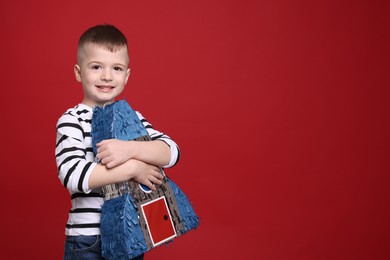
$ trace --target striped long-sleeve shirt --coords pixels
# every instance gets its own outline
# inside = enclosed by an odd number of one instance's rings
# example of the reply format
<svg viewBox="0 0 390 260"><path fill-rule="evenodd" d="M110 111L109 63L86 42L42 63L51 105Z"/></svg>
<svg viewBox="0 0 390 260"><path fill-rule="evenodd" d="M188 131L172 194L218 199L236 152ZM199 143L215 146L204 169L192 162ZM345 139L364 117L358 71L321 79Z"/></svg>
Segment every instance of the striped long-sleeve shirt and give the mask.
<svg viewBox="0 0 390 260"><path fill-rule="evenodd" d="M94 155L92 148L91 128L92 112L92 108L83 104L79 104L75 107L67 110L59 119L57 123L57 130L55 154L58 171L58 176L64 186L69 190L71 198L71 207L66 227L65 234L70 236L81 235L96 235L100 234L100 213L103 200L101 193L101 189L90 190L88 184L89 177L97 164L97 160ZM178 146L170 137L154 129L150 123L137 111L136 113L148 132L152 140L160 140L165 142L169 145L171 153L171 158L169 164L163 167L168 168L176 164L179 159L180 153Z"/></svg>

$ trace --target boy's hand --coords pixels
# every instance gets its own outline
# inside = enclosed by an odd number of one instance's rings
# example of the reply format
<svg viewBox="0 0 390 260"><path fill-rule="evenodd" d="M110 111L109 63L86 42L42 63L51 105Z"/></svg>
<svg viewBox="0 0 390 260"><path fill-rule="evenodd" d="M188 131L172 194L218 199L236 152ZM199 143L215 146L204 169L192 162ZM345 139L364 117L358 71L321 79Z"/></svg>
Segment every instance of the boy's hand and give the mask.
<svg viewBox="0 0 390 260"><path fill-rule="evenodd" d="M141 161L135 160L131 160L126 163L130 163L131 165L132 172L134 176L134 180L140 183L145 185L152 190L156 190L155 184L156 185L161 185L162 183L163 176L160 171L160 168L156 166L145 163Z"/></svg>
<svg viewBox="0 0 390 260"><path fill-rule="evenodd" d="M104 140L98 143L97 144L97 157L103 165L104 165L108 168L112 168L121 164L131 159L131 155L129 147L130 144L129 141L125 141L116 139L107 139L109 140Z"/></svg>

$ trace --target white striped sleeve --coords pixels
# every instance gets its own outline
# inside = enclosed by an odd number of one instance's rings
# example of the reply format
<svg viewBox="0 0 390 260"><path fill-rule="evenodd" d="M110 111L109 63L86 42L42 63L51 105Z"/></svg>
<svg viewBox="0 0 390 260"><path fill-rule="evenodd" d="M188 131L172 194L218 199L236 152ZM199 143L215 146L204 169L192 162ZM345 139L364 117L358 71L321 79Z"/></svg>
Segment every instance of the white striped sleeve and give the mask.
<svg viewBox="0 0 390 260"><path fill-rule="evenodd" d="M57 132L55 153L58 172L58 176L65 187L72 192L81 192L88 193L90 192L88 184L89 177L91 173L96 165L96 163L87 160L86 157L87 151L83 141L85 137L85 133L78 120L76 117L70 114L65 114L57 121Z"/></svg>
<svg viewBox="0 0 390 260"><path fill-rule="evenodd" d="M172 167L178 163L180 156L180 150L178 146L175 141L174 141L168 136L161 132L153 128L153 126L144 118L140 112L136 111L136 113L139 118L143 124L152 140L159 140L165 142L170 148L170 153L171 151L170 158L170 162L166 165L162 167L164 168L168 168Z"/></svg>

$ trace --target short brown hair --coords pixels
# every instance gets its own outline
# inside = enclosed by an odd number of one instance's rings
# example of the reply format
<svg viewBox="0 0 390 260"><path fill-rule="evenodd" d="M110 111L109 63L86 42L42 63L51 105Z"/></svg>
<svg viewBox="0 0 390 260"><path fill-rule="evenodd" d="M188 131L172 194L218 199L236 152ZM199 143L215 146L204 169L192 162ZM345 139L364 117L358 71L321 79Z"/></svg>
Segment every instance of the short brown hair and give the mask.
<svg viewBox="0 0 390 260"><path fill-rule="evenodd" d="M118 29L114 26L110 24L100 24L102 25L97 25L90 28L85 31L81 36L78 43L78 53L77 57L80 61L80 54L81 48L83 48L85 44L90 43L98 45L103 47L112 52L116 51L118 48L125 47L127 48L127 39L123 33Z"/></svg>

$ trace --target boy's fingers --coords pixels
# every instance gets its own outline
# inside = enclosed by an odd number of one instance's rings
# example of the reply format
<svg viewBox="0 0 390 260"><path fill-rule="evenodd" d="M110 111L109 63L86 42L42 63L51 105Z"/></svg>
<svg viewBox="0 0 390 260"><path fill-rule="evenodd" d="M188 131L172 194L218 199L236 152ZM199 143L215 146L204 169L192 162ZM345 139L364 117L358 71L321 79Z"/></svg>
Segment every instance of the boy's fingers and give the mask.
<svg viewBox="0 0 390 260"><path fill-rule="evenodd" d="M159 167L155 167L154 170L156 174L154 175L159 179L163 179L164 176L163 175L160 168Z"/></svg>
<svg viewBox="0 0 390 260"><path fill-rule="evenodd" d="M152 190L155 191L156 189L156 188L152 182L148 181L149 182L145 185L148 187Z"/></svg>
<svg viewBox="0 0 390 260"><path fill-rule="evenodd" d="M153 184L160 185L162 184L162 181L161 180L157 178L153 178L151 181Z"/></svg>
<svg viewBox="0 0 390 260"><path fill-rule="evenodd" d="M159 171L154 173L157 173L153 176L156 177L158 180L162 180L163 178L163 176Z"/></svg>
<svg viewBox="0 0 390 260"><path fill-rule="evenodd" d="M103 145L113 139L105 139L107 140L103 140L96 144L97 147L98 145L98 147Z"/></svg>

